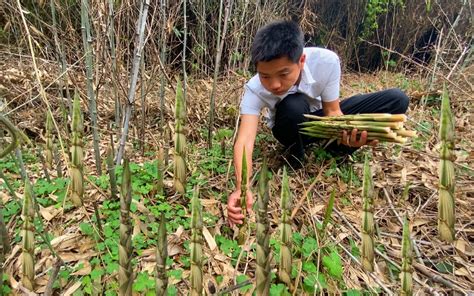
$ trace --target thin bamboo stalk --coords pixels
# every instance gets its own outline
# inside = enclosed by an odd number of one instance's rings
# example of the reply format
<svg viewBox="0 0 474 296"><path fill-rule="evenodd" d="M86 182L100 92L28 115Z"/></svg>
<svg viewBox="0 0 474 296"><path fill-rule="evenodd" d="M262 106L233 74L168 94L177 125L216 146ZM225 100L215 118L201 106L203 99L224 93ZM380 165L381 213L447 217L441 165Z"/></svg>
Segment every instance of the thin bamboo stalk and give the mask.
<svg viewBox="0 0 474 296"><path fill-rule="evenodd" d="M71 200L75 206L82 206L83 200L84 187L83 182L83 126L82 115L80 107L80 102L78 93L76 92L74 96L73 109L71 129L71 137L72 135L70 152L71 152L70 174L71 178Z"/></svg>
<svg viewBox="0 0 474 296"><path fill-rule="evenodd" d="M184 99L182 91L181 81L178 78L177 82L176 91L175 118L175 133L174 140L175 144L174 161L174 185L177 192L184 194L186 189L186 138L184 133L185 129L184 126L185 124L186 112Z"/></svg>
<svg viewBox="0 0 474 296"><path fill-rule="evenodd" d="M218 24L217 45L218 50L215 59L215 64L213 82L213 86L211 92L210 103L208 135L208 149L212 149L212 132L214 123L215 101L215 93L222 55L227 28L228 23L228 19L232 8L233 0L227 0L225 9L224 22L221 36L221 24L223 0L220 0Z"/></svg>
<svg viewBox="0 0 474 296"><path fill-rule="evenodd" d="M190 296L201 296L203 288L203 275L202 271L203 257L202 247L203 241L203 234L202 209L201 204L199 198L199 188L195 188L193 196L191 203L192 207L191 228L192 230L190 246L191 254L190 258L191 264L191 272L190 277L191 285Z"/></svg>
<svg viewBox="0 0 474 296"><path fill-rule="evenodd" d="M121 212L120 221L120 231L119 254L119 272L118 276L119 280L119 295L124 296L124 295L131 296L132 294L132 286L134 277L131 262L133 249L132 248L132 227L130 219L130 208L132 196L131 175L128 158L124 158L123 169L122 182L120 198L120 214Z"/></svg>
<svg viewBox="0 0 474 296"><path fill-rule="evenodd" d="M247 186L248 176L247 159L246 152L246 148L244 145L243 150L242 158L241 179L241 195L240 199L242 215L244 216L243 223L239 226L238 243L239 245L243 245L245 242L249 233L248 223L247 216L247 198L248 184Z"/></svg>
<svg viewBox="0 0 474 296"><path fill-rule="evenodd" d="M326 207L324 218L321 229L321 236L324 237L326 232L326 228L330 221L334 206L336 191L334 188L332 191Z"/></svg>
<svg viewBox="0 0 474 296"><path fill-rule="evenodd" d="M160 59L162 64L166 64L166 50L167 30L165 29L167 25L166 10L166 0L160 0L160 6L162 22L161 43L160 55ZM165 112L164 114L165 106L165 83L166 79L165 74L162 70L160 77L160 126L165 126L164 118Z"/></svg>
<svg viewBox="0 0 474 296"><path fill-rule="evenodd" d="M35 282L34 280L35 276L34 261L35 238L34 221L35 212L34 208L32 187L28 179L25 179L25 191L23 203L22 216L23 221L22 230L22 267L21 281L23 286L29 290L34 291Z"/></svg>
<svg viewBox="0 0 474 296"><path fill-rule="evenodd" d="M412 267L413 254L412 253L412 242L410 236L409 224L406 216L403 225L402 248L402 257L401 272L400 276L402 281L401 282L401 291L400 295L407 296L411 296L413 293Z"/></svg>
<svg viewBox="0 0 474 296"><path fill-rule="evenodd" d="M132 67L131 79L130 86L127 98L127 101L125 113L125 117L123 123L123 128L116 159L116 165L120 165L125 148L125 144L127 140L130 122L130 120L132 113L132 107L134 103L135 99L135 95L139 71L140 65L140 61L144 46L145 42L144 35L150 0L144 0L140 13L138 23L138 28L137 45L135 49L134 57Z"/></svg>
<svg viewBox="0 0 474 296"><path fill-rule="evenodd" d="M56 9L54 0L50 0L50 7L52 19L52 29L55 46L58 53L58 59L60 63L61 67L61 72L63 73L62 78L59 82L60 92L63 97L63 92L65 87L66 93L67 103L69 111L69 114L72 114L72 103L71 96L69 91L69 87L67 69L67 63L64 51L63 49L64 47L62 42L58 35L58 26L56 16ZM67 122L67 114L65 118ZM68 131L66 127L66 133Z"/></svg>
<svg viewBox="0 0 474 296"><path fill-rule="evenodd" d="M109 177L111 192L111 196L112 200L117 200L118 193L115 172L115 164L113 160L114 154L113 156L114 150L111 144L108 148L107 153L107 169Z"/></svg>
<svg viewBox="0 0 474 296"><path fill-rule="evenodd" d="M187 0L183 0L183 39L182 60L183 81L183 99L186 105L187 101L187 81L186 60L187 39L188 32L187 23Z"/></svg>
<svg viewBox="0 0 474 296"><path fill-rule="evenodd" d="M60 154L58 150L58 148L55 144L53 152L54 154L54 160L56 164L56 173L58 178L62 178L63 177L62 166L60 156Z"/></svg>
<svg viewBox="0 0 474 296"><path fill-rule="evenodd" d="M1 170L0 168L0 177L3 181L3 182L7 188L10 194L14 199L15 201L19 201L19 200L18 196L17 196L15 191L11 185L9 181L3 172L2 168Z"/></svg>
<svg viewBox="0 0 474 296"><path fill-rule="evenodd" d="M401 122L405 122L407 119L406 115L402 114L375 113L368 114L347 115L341 116L319 116L308 114L303 115L310 119L324 121L364 121L368 120L373 121L392 122L390 121Z"/></svg>
<svg viewBox="0 0 474 296"><path fill-rule="evenodd" d="M397 136L393 137L394 138L388 137L374 136L370 134L367 135L367 140L371 141L372 140L377 140L387 142L398 143L403 144L409 141L405 138ZM317 138L326 139L341 139L342 136L339 134L333 134L329 133L323 134L318 134L310 132L304 131L299 132L304 135L306 135ZM357 134L360 135L360 133Z"/></svg>
<svg viewBox="0 0 474 296"><path fill-rule="evenodd" d="M355 126L343 123L336 122L316 121L307 121L309 122L304 122L299 125L304 126L308 126L316 128L321 128L330 129L330 128L338 130L352 130ZM356 127L360 130L364 130L370 132L370 131L374 132L383 133L390 133L391 131L389 127L380 127L370 126L364 125L366 126L358 126Z"/></svg>
<svg viewBox="0 0 474 296"><path fill-rule="evenodd" d="M0 115L0 123L2 123L6 128L12 138L10 143L2 150L0 152L0 158L2 158L9 154L11 152L17 147L19 138L18 133L16 128L6 117L1 114Z"/></svg>
<svg viewBox="0 0 474 296"><path fill-rule="evenodd" d="M168 256L167 245L166 219L163 212L161 216L159 225L157 242L156 261L156 296L162 296L167 295L168 278L166 272L166 261Z"/></svg>
<svg viewBox="0 0 474 296"><path fill-rule="evenodd" d="M145 70L145 53L143 53L143 56L141 60L140 75L140 87L141 109L141 120L139 136L140 140L139 139L141 154L142 152L142 156L144 156L145 150L145 137L146 115L146 104L145 75L146 77Z"/></svg>
<svg viewBox="0 0 474 296"><path fill-rule="evenodd" d="M163 147L160 147L158 152L157 163L157 172L156 189L156 193L160 195L160 196L164 196L164 182L165 166L164 151Z"/></svg>
<svg viewBox="0 0 474 296"><path fill-rule="evenodd" d="M3 213L4 208L2 200L2 194L4 193L0 193L0 287L1 287L0 291L0 295L3 295L3 269L5 261L5 256L9 251L10 253L10 240L8 235L8 231L5 224Z"/></svg>
<svg viewBox="0 0 474 296"><path fill-rule="evenodd" d="M441 114L439 135L441 142L439 172L439 186L438 217L438 232L441 239L446 242L453 242L455 238L455 195L455 186L454 155L453 151L454 147L455 132L454 123L454 119L451 111L448 92L446 86L444 86L441 107Z"/></svg>
<svg viewBox="0 0 474 296"><path fill-rule="evenodd" d="M373 272L374 270L374 238L375 224L374 219L373 208L374 188L371 171L370 169L368 156L366 154L364 165L364 173L362 198L363 198L362 226L361 236L362 238L362 247L361 262L363 267L366 271Z"/></svg>
<svg viewBox="0 0 474 296"><path fill-rule="evenodd" d="M121 111L121 107L117 83L118 76L117 67L116 47L115 36L115 25L114 18L115 20L114 5L114 0L109 0L108 3L109 10L108 19L108 34L107 34L110 46L110 51L112 63L112 79L113 93L115 105L114 107L115 121L115 128L118 128L120 125Z"/></svg>
<svg viewBox="0 0 474 296"><path fill-rule="evenodd" d="M268 171L266 158L264 158L260 173L258 197L257 202L257 228L256 232L257 242L257 248L256 252L257 256L256 279L256 292L258 296L264 296L269 295L269 291L271 279L270 274L270 269L271 253L269 244L270 236L270 226L268 216L269 187L268 184Z"/></svg>
<svg viewBox="0 0 474 296"><path fill-rule="evenodd" d="M278 276L281 281L286 284L286 285L291 292L295 289L291 280L292 260L292 240L291 217L291 195L289 187L289 182L286 169L286 165L283 170L282 186L281 191L281 213L280 228L281 232L280 237L281 241L279 265Z"/></svg>
<svg viewBox="0 0 474 296"><path fill-rule="evenodd" d="M93 75L93 68L94 60L93 53L91 43L92 45L92 40L90 27L89 14L89 0L81 0L81 27L84 51L85 51L86 73L86 78L87 90L89 102L89 111L91 119L92 130L93 136L93 142L95 162L96 171L99 176L101 175L101 162L99 146L99 136L97 122L97 112L96 99L94 90Z"/></svg>
<svg viewBox="0 0 474 296"><path fill-rule="evenodd" d="M45 160L46 168L48 169L52 168L53 162L53 149L54 145L52 131L53 127L52 118L51 119L52 115L50 112L47 112L45 130L46 130L45 137L46 141L45 146Z"/></svg>
<svg viewBox="0 0 474 296"><path fill-rule="evenodd" d="M18 167L20 171L20 173L22 180L25 180L27 177L27 175L23 160L22 153L20 147L16 147L15 150L15 160Z"/></svg>

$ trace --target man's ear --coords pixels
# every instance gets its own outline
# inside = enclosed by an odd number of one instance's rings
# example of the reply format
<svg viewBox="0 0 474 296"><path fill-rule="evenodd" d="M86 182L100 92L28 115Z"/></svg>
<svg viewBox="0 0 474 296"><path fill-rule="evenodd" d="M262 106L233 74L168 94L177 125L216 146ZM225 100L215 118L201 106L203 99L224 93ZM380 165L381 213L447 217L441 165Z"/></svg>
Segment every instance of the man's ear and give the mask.
<svg viewBox="0 0 474 296"><path fill-rule="evenodd" d="M306 55L303 53L300 58L299 61L299 63L302 67L304 64L306 59Z"/></svg>

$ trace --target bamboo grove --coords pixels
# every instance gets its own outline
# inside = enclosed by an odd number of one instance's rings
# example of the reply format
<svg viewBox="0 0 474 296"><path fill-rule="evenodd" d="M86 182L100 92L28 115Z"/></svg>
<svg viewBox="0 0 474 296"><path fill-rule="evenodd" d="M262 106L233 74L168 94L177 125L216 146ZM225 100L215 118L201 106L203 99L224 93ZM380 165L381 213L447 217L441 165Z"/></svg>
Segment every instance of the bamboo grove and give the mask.
<svg viewBox="0 0 474 296"><path fill-rule="evenodd" d="M251 231L255 229L249 219L246 223L245 238L241 243L246 244L250 236L256 235L256 267L254 275L256 279L255 287L257 295L268 295L271 280L271 269L275 262L272 248L269 243L271 236L270 222L268 214L268 204L272 194L269 186L268 171L265 159L259 172L258 195L256 206L256 234ZM119 295L132 295L132 286L135 279L133 263L134 254L131 236L133 225L130 215L130 207L132 199L132 191L131 182L134 178L126 155L123 161L123 171L121 179L120 208L119 273L118 271ZM291 197L290 182L286 167L281 172L280 202L281 216L279 230L279 255L276 268L279 280L286 285L289 291L296 291L292 275L292 223L290 210L293 202ZM361 253L361 266L369 273L375 272L375 246L376 248L374 201L377 193L375 189L368 155L366 155L363 170L363 183L361 197L362 202ZM190 295L202 295L205 266L203 229L202 208L199 197L199 189L195 187L189 205L191 216L190 263ZM22 216L23 220L22 233L23 240L22 267L22 283L25 288L34 291L35 241L35 230L33 223L35 216L34 204L30 183L26 180ZM79 95L74 97L71 131L71 174L71 179L78 178L76 183L82 184L82 175L75 172L82 172L82 126ZM168 256L166 221L164 214L159 218L159 229L156 247L156 295L166 295L168 282L166 261ZM407 218L405 221L403 231L401 274L402 295L412 295L413 291L412 266L413 250ZM164 151L161 147L158 152L155 186L155 190L159 196L166 194L164 190L164 180L166 173ZM449 115L449 102L446 94L443 98L443 105L440 132L440 138L446 141L446 124L452 124L452 119L444 117ZM333 211L335 194L334 190L329 200L322 228L326 232ZM252 184L247 181L249 179L247 167L242 165L242 192L252 191ZM185 137L185 122L178 122L175 137L177 144L184 142L178 138ZM440 190L440 222L451 221L442 210L446 202ZM452 191L443 178L445 164L440 163L440 189L448 188ZM70 194L72 202L77 206L82 206L75 203L73 197L78 196L78 189L83 190L72 181ZM8 250L7 237L2 231L2 257ZM114 167L112 149L108 149L107 157L109 170ZM175 153L175 160L185 153L186 145ZM177 87L176 106L180 107L180 88L179 83ZM241 207L246 208L246 194L243 194ZM186 116L184 109L176 108L183 118ZM110 178L111 192L117 180ZM175 188L177 193L182 194L181 190L186 190L184 186ZM242 162L246 164L246 153L244 153ZM453 231L451 230L448 238L452 238ZM175 185L178 180L175 173ZM443 149L442 156L447 154ZM449 143L452 148L452 138ZM446 160L442 157L441 162Z"/></svg>
<svg viewBox="0 0 474 296"><path fill-rule="evenodd" d="M106 191L110 198L120 202L119 216L118 271L112 278L118 285L118 295L131 295L137 272L133 235L134 223L132 209L135 193L132 184L133 174L127 152L129 123L137 112L135 96L141 69L148 67L160 80L160 120L162 132L156 155L156 175L154 187L158 203L172 197L184 202L190 222L186 234L189 239L189 275L185 280L190 295L202 295L206 290L204 279L212 276L204 250L207 248L203 233L206 226L198 186L193 188L191 178L194 168L188 157L190 143L187 108L186 71L211 73L203 64L214 64L214 81L210 100L214 106L215 87L220 67L230 71L236 68L247 68L248 62L241 54L250 46L250 39L235 31L239 26L239 18L232 16L232 9L239 12L242 20L249 24L247 35L251 36L262 21L251 16L261 13L265 6L273 6L273 15L279 15L278 8L286 3L266 3L262 5L246 1L230 1L217 3L219 14L217 36L206 36L206 23L190 22L188 28L185 19L170 13L179 13L179 9L162 9L173 4L166 1L144 1L139 10L120 10L112 0L101 6L107 12L93 18L91 1L83 0L76 7L80 12L78 20L66 20L64 8L56 7L59 1L50 1L50 13L54 40L51 44L64 79L57 79L66 96L61 102L61 117L56 117L49 109L44 122L44 145L45 175L56 163L59 177L65 170L69 183L65 203L71 203L77 209L86 213L87 207L95 204L87 193L89 188L87 180L93 170L100 176L103 161L99 145L102 134L98 125L98 85L102 83L111 84L115 106L113 130L120 138L119 147L114 147L114 138L108 145L104 163L110 183ZM295 262L294 258L292 210L295 204L291 190L291 179L285 166L272 177L265 159L260 167L257 199L255 205L256 223L248 216L238 231L238 243L242 246L250 245L255 235L255 262L246 270L257 295L268 295L272 284L281 282L290 292L299 295L298 282L292 273ZM442 97L439 133L440 151L438 195L438 236L447 244L456 240L455 193L455 166L454 161L455 127L448 94L446 87ZM369 130L369 138L388 142L405 143L417 133L404 129L405 118L379 115L372 118L366 116L349 118L314 118L303 126L303 133L314 137L335 138L344 129L356 127ZM29 179L22 168L23 194L19 197L10 187L5 176L0 172L9 193L21 206L21 285L28 291L35 291L35 266L38 260L38 235L46 246L50 241L36 227L35 221L42 221ZM361 248L360 265L370 275L379 272L377 262L377 192L372 174L370 157L366 156L363 168L363 182L360 194L354 194L360 203L361 239L357 242ZM172 281L168 279L170 269L167 263L169 234L166 217L163 212L159 218L159 233L152 239L157 243L154 250L155 266L153 270L156 295L166 295ZM67 60L73 51L63 43L73 37L58 29L62 23L64 28L74 28L74 22L80 24L81 42L76 52L84 52L84 79L86 91L74 91L74 96L70 97L67 69ZM415 246L410 235L410 218L408 212L403 225L402 243L400 247L400 294L413 295L413 263ZM8 139L0 152L0 158L13 157L21 167L21 150L31 145L26 138L4 115L0 113L0 126L7 131L7 135L0 134L0 140ZM172 54L185 39L188 29L194 28L190 54L188 61L183 51L183 80L167 77L167 70L177 67L172 60ZM0 282L3 278L4 261L11 252L11 243L3 217L2 197L0 201ZM254 211L247 211L247 191L253 191L251 171L247 166L247 154L244 148L242 163L242 193L239 203L246 217ZM174 124L165 124L165 103L164 96L166 82L175 87ZM150 38L145 33L146 26L174 24L179 19L177 31L163 29L161 38ZM333 210L335 195L333 190L322 227L321 241L330 236L330 216ZM92 135L94 169L86 167L84 158L87 132ZM118 82L119 69L131 68L130 87L125 87ZM280 192L279 221L271 220L268 204L276 200ZM189 8L194 16L205 15L214 7L208 7L198 0L200 4ZM123 13L128 13L136 18L138 26L131 26L131 18L126 18L119 26L112 23L121 19ZM216 115L212 107L207 132L210 139ZM113 79L104 82L94 74L107 71ZM108 46L103 49L93 43L100 37L106 38ZM108 17L107 25L97 27L98 17ZM87 110L90 125L85 129L83 110ZM156 18L147 18L148 10L161 14ZM124 104L119 95L120 91L128 93ZM61 134L56 122L63 122L65 127ZM163 44L145 47L145 42L157 42ZM64 134L67 138L66 145L59 150ZM152 56L160 57L163 64L155 63ZM277 190L270 185L273 179L279 184ZM62 262L58 254L51 248L57 262ZM171 175L173 187L165 185ZM136 47L125 43L135 39ZM112 69L106 70L99 67L109 64ZM100 213L93 218L100 223ZM51 290L56 279L52 276ZM218 45L212 50L210 43ZM117 179L118 169L123 171ZM37 27L42 28L40 19Z"/></svg>

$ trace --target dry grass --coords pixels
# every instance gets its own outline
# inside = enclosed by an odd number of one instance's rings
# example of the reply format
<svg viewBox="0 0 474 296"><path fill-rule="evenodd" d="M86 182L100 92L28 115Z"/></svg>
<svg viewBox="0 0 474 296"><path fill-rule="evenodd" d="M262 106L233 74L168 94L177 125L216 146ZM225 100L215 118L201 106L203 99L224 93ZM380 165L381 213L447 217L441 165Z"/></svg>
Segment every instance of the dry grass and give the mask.
<svg viewBox="0 0 474 296"><path fill-rule="evenodd" d="M420 77L405 78L400 74L380 72L373 74L348 74L343 77L342 97L358 93L379 90L390 87L407 85L407 92L411 98L408 127L425 131L420 133L421 141L397 146L390 144L374 148L372 166L375 187L379 194L374 203L374 215L379 227L378 243L384 247L387 257L396 262L401 262L402 226L398 218L407 213L411 221L411 232L421 258L414 257L414 291L447 292L453 287L461 291L473 290L474 268L472 264L474 232L472 204L474 203L473 161L472 98L456 90L451 92L453 113L456 121L456 218L456 242L451 245L442 243L437 236L437 192L438 184L437 167L439 159L438 119L439 99L421 105L420 94L424 92L424 80ZM314 232L312 216L321 217L332 188L337 189L333 223L326 228L334 239L333 243L349 247L349 237L360 245L359 231L361 227L360 211L362 207L360 188L346 184L338 174L327 175L328 161L318 161L312 153L304 169L292 173L290 188L296 204L302 204L293 220L293 230L305 234ZM10 56L0 63L0 94L8 104L5 110L11 119L32 138L40 142L45 119L45 112L36 112L43 107L40 98L33 99L37 92L27 57ZM107 193L88 184L84 208L66 212L59 210L46 225L55 238L51 243L68 265L87 261L98 255L93 240L81 233L78 226L81 221L88 221L93 214L92 201L102 202L109 197ZM209 96L212 84L209 80L191 80L188 85L187 139L197 147L205 147L207 142L198 131L206 127ZM216 127L235 128L241 91L245 78L234 76L219 81L217 90ZM231 285L236 274L244 271L244 266L248 267L248 274L252 276L256 260L251 255L242 259L237 272L220 249L211 250L208 244L203 244L204 255L209 259L204 271L204 287L212 280L208 275L223 275L223 285ZM231 174L207 176L208 182L200 190L204 211L218 215L219 219L210 232L219 233L226 223L223 215L225 206L215 199L209 192L232 192ZM147 124L145 141L150 148L164 142L157 121L159 111L159 88L157 84L147 95ZM106 126L113 116L113 101L107 89L98 90L98 107L101 138L101 152L106 150L110 131ZM344 256L344 281L347 287L356 289L374 285L373 280L348 257ZM37 250L36 255L37 292L43 292L49 275L45 272L53 265L53 257L47 249ZM53 62L42 61L41 68L44 85L53 84L48 90L49 98L60 118ZM271 193L269 208L271 229L276 229L280 216L278 192L282 180L276 175L270 183ZM269 156L269 168L275 172L279 167L276 160L281 148L271 137L256 142L262 153ZM177 257L184 253L183 243L190 238L190 233L178 232L170 236L170 257ZM387 278L388 262L376 254L375 275L394 292L400 289ZM20 246L16 244L6 260L5 271L13 276L12 282L18 279ZM138 258L137 271L153 271L155 250L146 250ZM90 173L94 171L90 127L90 119L85 117L87 139L85 165ZM174 91L167 88L166 122L172 122ZM455 266L452 274L441 274L429 267L442 262ZM362 176L362 161L350 160L357 176ZM192 168L205 155L189 154L188 162ZM139 163L149 159L137 152L129 156L133 162ZM84 90L85 81L78 77L73 84ZM138 140L137 129L132 128L130 140ZM317 181L306 199L307 191L316 176ZM176 283L183 293L187 289L184 282ZM411 184L406 198L402 198L406 184ZM257 172L262 160L257 158L254 162ZM9 230L15 229L16 221L9 221ZM269 130L263 126L260 131L269 135ZM139 122L139 112L132 121ZM443 284L435 277L442 276ZM227 153L229 165L232 156Z"/></svg>

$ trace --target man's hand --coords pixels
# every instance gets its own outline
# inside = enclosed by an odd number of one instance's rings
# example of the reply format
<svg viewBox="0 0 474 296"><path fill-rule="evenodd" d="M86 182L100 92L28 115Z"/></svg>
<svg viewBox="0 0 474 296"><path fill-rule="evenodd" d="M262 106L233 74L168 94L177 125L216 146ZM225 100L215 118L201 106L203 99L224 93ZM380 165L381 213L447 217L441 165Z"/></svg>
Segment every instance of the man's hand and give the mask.
<svg viewBox="0 0 474 296"><path fill-rule="evenodd" d="M357 139L357 134L358 130L357 129L353 129L350 135L349 135L347 131L344 130L342 134L342 139L341 143L344 145L351 147L358 148L365 145L374 146L378 145L378 140L375 140L368 142L367 137L367 131L362 131L360 135L359 139Z"/></svg>
<svg viewBox="0 0 474 296"><path fill-rule="evenodd" d="M236 190L229 196L227 204L228 218L229 223L231 227L237 224L242 224L245 217L242 213L240 196L241 198L241 190ZM247 205L247 212L251 211L253 200L252 192L248 190L246 199Z"/></svg>

